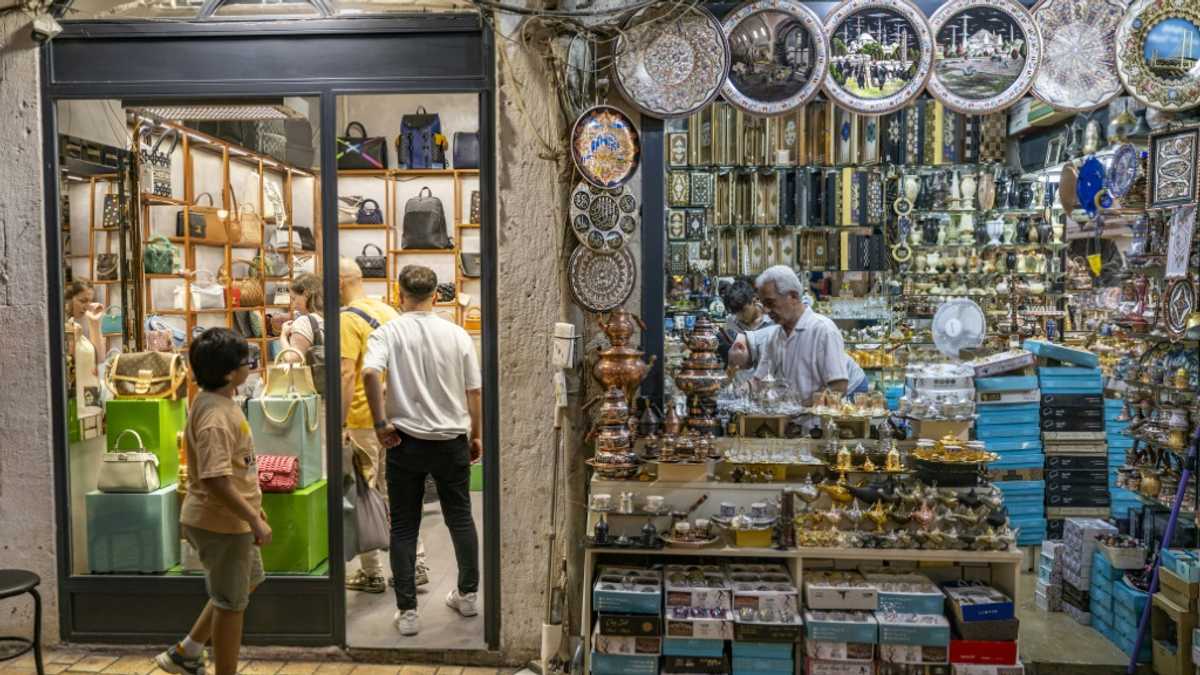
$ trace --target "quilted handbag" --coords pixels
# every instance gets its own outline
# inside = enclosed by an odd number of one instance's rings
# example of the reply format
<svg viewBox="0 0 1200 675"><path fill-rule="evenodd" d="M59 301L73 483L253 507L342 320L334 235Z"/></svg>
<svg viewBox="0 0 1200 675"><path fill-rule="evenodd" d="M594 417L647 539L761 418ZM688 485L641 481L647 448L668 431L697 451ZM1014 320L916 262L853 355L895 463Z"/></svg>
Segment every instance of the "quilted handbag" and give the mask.
<svg viewBox="0 0 1200 675"><path fill-rule="evenodd" d="M423 187L417 196L406 201L401 242L401 247L405 249L439 249L452 248L452 243L447 233L444 208L440 199L434 196L429 187Z"/></svg>
<svg viewBox="0 0 1200 675"><path fill-rule="evenodd" d="M146 274L175 274L181 267L179 250L164 236L159 235L154 237L147 242L143 250L143 263Z"/></svg>
<svg viewBox="0 0 1200 675"><path fill-rule="evenodd" d="M373 199L363 199L359 204L357 209L355 222L358 224L370 224L375 225L384 223L383 213L378 203Z"/></svg>
<svg viewBox="0 0 1200 675"><path fill-rule="evenodd" d="M481 253L472 253L462 252L460 255L460 265L464 276L470 278L479 278L481 273Z"/></svg>
<svg viewBox="0 0 1200 675"><path fill-rule="evenodd" d="M399 166L405 169L446 169L445 156L446 140L442 133L440 118L437 113L429 114L424 107L418 107L416 113L402 115L400 133L396 141Z"/></svg>
<svg viewBox="0 0 1200 675"><path fill-rule="evenodd" d="M126 429L114 440L114 451L104 453L99 473L97 487L102 493L150 493L159 489L158 458L153 452L147 451L140 435L134 429ZM137 440L137 448L128 450L120 448L122 440L127 435L131 435Z"/></svg>
<svg viewBox="0 0 1200 675"><path fill-rule="evenodd" d="M104 335L120 335L123 331L123 315L122 308L118 305L110 305L101 318L101 333Z"/></svg>
<svg viewBox="0 0 1200 675"><path fill-rule="evenodd" d="M265 493L288 493L293 492L298 488L300 469L299 457L283 455L258 455L256 459L257 463L258 481L261 491Z"/></svg>
<svg viewBox="0 0 1200 675"><path fill-rule="evenodd" d="M144 352L121 353L114 356L105 376L105 384L117 399L163 399L176 400L186 395L187 370L183 355L178 354L150 351Z"/></svg>
<svg viewBox="0 0 1200 675"><path fill-rule="evenodd" d="M216 208L211 194L206 192L198 195L192 205L188 206L187 221L187 234L192 238L204 239L213 242L225 242L227 238L224 224L219 214L220 209ZM185 236L184 223L184 213L181 209L176 215L176 225L175 236L180 237ZM208 205L200 205L201 198L207 198Z"/></svg>
<svg viewBox="0 0 1200 675"><path fill-rule="evenodd" d="M320 432L319 397L313 394L303 395L273 396L266 395L250 399L248 403L248 420L257 450L265 454L296 456L300 458L299 487L303 488L321 479L323 451Z"/></svg>
<svg viewBox="0 0 1200 675"><path fill-rule="evenodd" d="M342 170L355 170L360 169L373 170L383 170L387 168L387 161L388 151L386 137L369 137L362 123L352 121L347 125L344 136L337 138L337 169ZM359 131L357 135L351 134L355 130Z"/></svg>
<svg viewBox="0 0 1200 675"><path fill-rule="evenodd" d="M479 169L479 133L455 132L453 139L453 169Z"/></svg>
<svg viewBox="0 0 1200 675"><path fill-rule="evenodd" d="M381 249L376 244L368 244L363 247L361 255L357 256L355 260L362 272L363 278L386 278L386 257ZM378 253L375 255L369 255L367 250L372 248Z"/></svg>

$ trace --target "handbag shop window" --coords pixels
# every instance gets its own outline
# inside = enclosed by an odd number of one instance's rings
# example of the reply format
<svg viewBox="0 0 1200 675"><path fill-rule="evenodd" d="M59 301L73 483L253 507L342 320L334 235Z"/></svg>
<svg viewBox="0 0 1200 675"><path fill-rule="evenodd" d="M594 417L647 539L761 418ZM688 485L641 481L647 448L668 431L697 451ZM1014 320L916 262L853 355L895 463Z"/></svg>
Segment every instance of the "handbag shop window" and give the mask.
<svg viewBox="0 0 1200 675"><path fill-rule="evenodd" d="M338 232L341 255L352 260L362 278L361 285L343 282L343 303L382 322L403 304L397 278L405 266L416 265L432 269L438 281L432 313L470 333L480 360L481 320L479 98L472 94L404 95L339 96L337 107ZM398 604L390 584L393 574L387 553L365 552L347 561L347 644L355 648L484 649L483 613L469 618L446 605L450 591L474 589L473 576L483 574L481 552L467 542L462 529L471 529L481 543L483 466L478 462L471 465L467 495L450 489L444 494L433 479L426 478L418 540L416 550L415 587L420 626L418 636L401 637L391 623ZM354 442L356 463L368 474L359 479L391 497L382 464L385 456L374 447L371 426L364 409L351 408L348 432ZM364 326L361 319L342 315L343 354ZM465 558L475 560L475 569L460 574L456 545ZM473 603L482 613L483 599L480 592Z"/></svg>
<svg viewBox="0 0 1200 675"><path fill-rule="evenodd" d="M288 98L275 105L127 106L117 101L72 101L59 103L64 294L67 370L72 570L75 574L201 575L200 562L181 531L180 512L189 485L185 432L188 411L200 391L186 364L189 344L210 327L232 330L246 345L250 374L234 395L253 441L263 509L273 530L273 542L261 551L267 574L323 576L328 570L327 454L324 442L325 413L319 324L315 333L305 317L320 316L320 276L329 267L320 257L317 100ZM242 460L243 477L252 488L255 470Z"/></svg>

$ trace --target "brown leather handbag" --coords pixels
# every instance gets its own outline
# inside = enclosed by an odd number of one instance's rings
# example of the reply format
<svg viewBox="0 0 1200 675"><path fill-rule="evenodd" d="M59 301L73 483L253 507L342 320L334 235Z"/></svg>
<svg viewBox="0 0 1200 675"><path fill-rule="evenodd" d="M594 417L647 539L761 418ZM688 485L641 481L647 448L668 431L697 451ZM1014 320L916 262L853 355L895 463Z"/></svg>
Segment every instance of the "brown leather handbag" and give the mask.
<svg viewBox="0 0 1200 675"><path fill-rule="evenodd" d="M113 359L107 371L105 384L117 399L160 399L176 400L186 395L187 368L183 356L176 353L150 351L118 354Z"/></svg>

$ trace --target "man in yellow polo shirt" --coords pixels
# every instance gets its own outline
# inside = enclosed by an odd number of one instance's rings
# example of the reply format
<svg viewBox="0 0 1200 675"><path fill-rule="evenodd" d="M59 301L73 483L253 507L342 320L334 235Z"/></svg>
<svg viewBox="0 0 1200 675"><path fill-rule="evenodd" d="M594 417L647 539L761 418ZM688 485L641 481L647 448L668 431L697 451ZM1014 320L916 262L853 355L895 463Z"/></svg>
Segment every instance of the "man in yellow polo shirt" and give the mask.
<svg viewBox="0 0 1200 675"><path fill-rule="evenodd" d="M361 372L368 337L376 328L398 317L397 311L384 302L367 296L364 289L362 271L352 258L342 257L339 262L339 294L342 304L340 319L342 410L342 423L349 446L353 448L366 480L386 496L387 485L383 475L386 461L374 431L372 415L366 398ZM347 577L346 584L348 589L373 593L384 593L387 585L381 550L359 555L360 569ZM425 564L423 546L419 546L416 574L417 585L428 584L428 571ZM351 470L347 456L345 470Z"/></svg>

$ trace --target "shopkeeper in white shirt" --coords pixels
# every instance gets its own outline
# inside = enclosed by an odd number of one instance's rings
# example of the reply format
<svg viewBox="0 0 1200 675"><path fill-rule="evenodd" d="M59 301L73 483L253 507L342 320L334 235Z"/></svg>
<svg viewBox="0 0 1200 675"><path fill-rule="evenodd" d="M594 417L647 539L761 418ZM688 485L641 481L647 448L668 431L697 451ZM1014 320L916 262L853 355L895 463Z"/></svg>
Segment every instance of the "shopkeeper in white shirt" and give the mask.
<svg viewBox="0 0 1200 675"><path fill-rule="evenodd" d="M788 266L778 265L768 269L759 276L756 283L760 300L775 325L740 336L730 350L730 364L741 369L756 364L755 379L762 380L768 375L787 384L806 404L810 404L814 394L826 388L847 394L867 391L866 374L845 351L841 331L831 319L816 312L804 302L804 288L794 271Z"/></svg>

